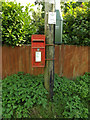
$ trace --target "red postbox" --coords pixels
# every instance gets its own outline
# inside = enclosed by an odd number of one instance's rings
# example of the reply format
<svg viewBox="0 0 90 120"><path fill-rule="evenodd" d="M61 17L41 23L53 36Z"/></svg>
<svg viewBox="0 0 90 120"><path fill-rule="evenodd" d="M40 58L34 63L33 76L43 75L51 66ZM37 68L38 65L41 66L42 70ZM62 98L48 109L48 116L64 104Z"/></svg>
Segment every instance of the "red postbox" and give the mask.
<svg viewBox="0 0 90 120"><path fill-rule="evenodd" d="M31 44L32 58L32 67L44 67L45 65L45 35L32 35L31 40L32 46Z"/></svg>

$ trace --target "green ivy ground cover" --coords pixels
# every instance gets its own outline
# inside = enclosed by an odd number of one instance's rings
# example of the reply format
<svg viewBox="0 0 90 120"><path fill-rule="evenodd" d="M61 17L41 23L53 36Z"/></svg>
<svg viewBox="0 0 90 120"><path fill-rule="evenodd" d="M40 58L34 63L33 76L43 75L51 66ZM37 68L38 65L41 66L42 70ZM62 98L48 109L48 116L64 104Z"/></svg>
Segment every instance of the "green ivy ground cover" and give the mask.
<svg viewBox="0 0 90 120"><path fill-rule="evenodd" d="M2 117L2 83L1 85L2 82L0 78L0 120Z"/></svg>
<svg viewBox="0 0 90 120"><path fill-rule="evenodd" d="M18 72L20 73L9 76L2 80L2 97L3 105L2 103L3 110L2 114L3 118L84 118L88 118L89 112L89 103L90 99L89 92L89 85L90 85L89 81L90 77L90 73L85 73L85 75L78 77L74 80L70 80L64 77L61 77L61 78L57 75L55 75L54 86L54 93L53 102L51 102L47 100L47 96L48 92L47 91L44 87L44 79L43 75L36 76L32 76L29 74L25 74L22 72Z"/></svg>

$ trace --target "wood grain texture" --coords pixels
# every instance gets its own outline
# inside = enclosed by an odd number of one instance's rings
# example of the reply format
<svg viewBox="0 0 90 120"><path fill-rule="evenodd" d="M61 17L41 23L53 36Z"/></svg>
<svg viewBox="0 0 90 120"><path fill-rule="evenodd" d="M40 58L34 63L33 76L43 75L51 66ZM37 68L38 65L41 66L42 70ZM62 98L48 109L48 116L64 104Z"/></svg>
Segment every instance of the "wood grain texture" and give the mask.
<svg viewBox="0 0 90 120"><path fill-rule="evenodd" d="M60 76L65 76L69 78L76 78L74 77L82 75L86 72L90 72L90 47L79 46L63 45L56 45L55 48L55 73L56 73ZM44 68L32 68L31 59L31 46L25 46L12 48L12 47L3 46L2 49L2 56L0 56L0 77L1 75L4 79L7 75L10 75L16 73L20 71L24 71L25 73L29 73L35 75L43 74L44 72Z"/></svg>

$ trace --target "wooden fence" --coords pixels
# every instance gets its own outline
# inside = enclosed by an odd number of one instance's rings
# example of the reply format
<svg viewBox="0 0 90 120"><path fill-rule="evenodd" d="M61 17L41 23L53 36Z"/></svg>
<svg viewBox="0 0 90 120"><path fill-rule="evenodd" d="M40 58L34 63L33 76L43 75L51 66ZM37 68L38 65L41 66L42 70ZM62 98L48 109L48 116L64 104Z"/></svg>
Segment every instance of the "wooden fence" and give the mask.
<svg viewBox="0 0 90 120"><path fill-rule="evenodd" d="M82 75L86 72L90 72L90 58L89 60L90 52L90 47L79 46L65 45L59 45L55 46L55 73L56 73L61 76L65 76L69 78L76 78L74 77ZM0 76L2 73L2 78L4 78L8 75L9 75L19 72L17 71L22 71L26 73L29 73L34 75L43 74L44 72L44 68L32 68L31 59L31 46L27 46L27 45L25 46L12 48L12 47L3 46L2 49L2 58L0 60L2 60L2 66L0 66L1 70L0 68Z"/></svg>

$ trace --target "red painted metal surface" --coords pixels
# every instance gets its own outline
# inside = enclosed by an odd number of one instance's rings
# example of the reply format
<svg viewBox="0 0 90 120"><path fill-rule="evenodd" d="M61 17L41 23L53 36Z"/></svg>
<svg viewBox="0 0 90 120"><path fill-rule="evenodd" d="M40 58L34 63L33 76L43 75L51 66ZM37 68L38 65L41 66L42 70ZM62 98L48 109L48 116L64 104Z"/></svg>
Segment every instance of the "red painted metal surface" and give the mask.
<svg viewBox="0 0 90 120"><path fill-rule="evenodd" d="M32 62L32 67L44 67L45 65L45 35L32 35L31 40L32 45L31 48ZM41 55L41 60L39 61L37 61L38 57L37 59L37 53L41 53L39 55L39 60Z"/></svg>

